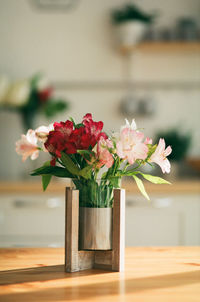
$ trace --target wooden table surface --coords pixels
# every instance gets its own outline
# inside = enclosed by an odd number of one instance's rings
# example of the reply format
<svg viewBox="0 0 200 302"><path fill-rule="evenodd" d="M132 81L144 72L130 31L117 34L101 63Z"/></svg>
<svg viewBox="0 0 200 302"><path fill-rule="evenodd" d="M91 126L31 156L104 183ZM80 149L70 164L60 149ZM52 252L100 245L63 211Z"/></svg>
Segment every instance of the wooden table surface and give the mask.
<svg viewBox="0 0 200 302"><path fill-rule="evenodd" d="M175 301L186 302L200 301L200 247L172 247L168 248L154 247L152 248L130 248L126 249L126 263L125 272L121 273L96 270L91 270L73 273L65 273L63 264L64 260L64 249L60 248L36 248L0 249L0 302L9 302L54 301L98 301L111 302L126 301L171 302Z"/></svg>

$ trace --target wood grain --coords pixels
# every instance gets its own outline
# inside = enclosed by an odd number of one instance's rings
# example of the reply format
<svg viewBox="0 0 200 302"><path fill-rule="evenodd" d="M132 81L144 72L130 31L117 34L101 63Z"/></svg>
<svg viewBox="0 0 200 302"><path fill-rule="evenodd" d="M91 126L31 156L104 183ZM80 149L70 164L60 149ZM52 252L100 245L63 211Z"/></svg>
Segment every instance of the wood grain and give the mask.
<svg viewBox="0 0 200 302"><path fill-rule="evenodd" d="M78 257L79 265L79 270L83 270L92 269L94 266L95 252L93 251L80 251L78 252L79 258Z"/></svg>
<svg viewBox="0 0 200 302"><path fill-rule="evenodd" d="M127 54L135 51L144 52L148 52L159 53L157 52L164 53L175 53L185 53L185 52L193 54L194 53L199 53L200 51L200 42L177 42L179 41L169 42L156 41L154 42L143 42L137 45L129 46L121 46L120 50L122 54Z"/></svg>
<svg viewBox="0 0 200 302"><path fill-rule="evenodd" d="M125 190L123 189L114 189L114 195L113 216L113 226L112 247L112 270L115 271L123 271L124 269L124 260L125 238Z"/></svg>
<svg viewBox="0 0 200 302"><path fill-rule="evenodd" d="M73 190L69 188L66 188L66 212L65 233L65 254L66 252L65 259L66 272L74 272L79 270L79 266L78 241L78 230L79 208L79 191L77 190Z"/></svg>
<svg viewBox="0 0 200 302"><path fill-rule="evenodd" d="M145 302L199 302L200 292L200 247L160 247L138 248L126 248L125 269L124 273L103 271L98 269L78 272L72 274L65 272L64 263L64 248L44 248L40 249L34 248L0 249L0 302L47 302L74 301L79 302L83 301L92 302L102 301L117 302L132 301Z"/></svg>
<svg viewBox="0 0 200 302"><path fill-rule="evenodd" d="M107 270L111 271L112 269L112 251L95 251L94 268Z"/></svg>

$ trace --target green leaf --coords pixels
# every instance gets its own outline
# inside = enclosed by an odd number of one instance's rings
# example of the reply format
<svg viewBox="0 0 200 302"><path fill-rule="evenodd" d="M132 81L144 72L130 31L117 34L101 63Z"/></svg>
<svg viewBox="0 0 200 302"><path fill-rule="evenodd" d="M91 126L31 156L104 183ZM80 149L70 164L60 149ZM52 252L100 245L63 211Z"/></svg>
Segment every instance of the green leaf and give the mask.
<svg viewBox="0 0 200 302"><path fill-rule="evenodd" d="M31 172L32 177L33 176L44 175L53 175L59 177L63 177L70 178L74 176L69 172L69 171L64 168L51 166L43 166Z"/></svg>
<svg viewBox="0 0 200 302"><path fill-rule="evenodd" d="M83 156L86 160L90 160L91 158L92 155L93 157L94 153L94 152L90 150L77 150L77 153Z"/></svg>
<svg viewBox="0 0 200 302"><path fill-rule="evenodd" d="M152 157L151 156L155 151L157 147L157 144L153 145L152 147L152 145L148 145L149 150L148 153L148 158Z"/></svg>
<svg viewBox="0 0 200 302"><path fill-rule="evenodd" d="M51 180L52 176L53 175L48 174L50 175L44 174L46 175L42 175L42 180L43 190L44 192L47 188Z"/></svg>
<svg viewBox="0 0 200 302"><path fill-rule="evenodd" d="M30 80L30 82L32 89L36 89L37 85L39 81L43 76L42 72L39 72L34 75L33 76Z"/></svg>
<svg viewBox="0 0 200 302"><path fill-rule="evenodd" d="M138 174L138 170L137 172L134 168L133 170L129 170L124 172L121 172L121 175L124 176L132 176Z"/></svg>
<svg viewBox="0 0 200 302"><path fill-rule="evenodd" d="M51 180L52 176L53 175L47 174L43 175L42 176L42 182L43 190L44 192L47 188ZM45 162L43 166L45 167L49 167L50 165L50 161L46 161L48 162Z"/></svg>
<svg viewBox="0 0 200 302"><path fill-rule="evenodd" d="M44 112L47 117L51 117L58 113L59 112L61 112L67 109L68 107L68 103L62 100L49 99L45 104L43 108Z"/></svg>
<svg viewBox="0 0 200 302"><path fill-rule="evenodd" d="M77 150L77 154L78 153L82 155L88 154L89 155L93 154L94 152L90 150Z"/></svg>
<svg viewBox="0 0 200 302"><path fill-rule="evenodd" d="M120 187L120 183L119 180L120 182L120 177L113 177L109 178L110 182L115 188L119 188Z"/></svg>
<svg viewBox="0 0 200 302"><path fill-rule="evenodd" d="M145 179L155 184L171 184L171 183L160 177L154 176L148 174L144 174L140 172L139 172Z"/></svg>
<svg viewBox="0 0 200 302"><path fill-rule="evenodd" d="M69 119L73 124L75 128L76 124L73 118L71 117Z"/></svg>
<svg viewBox="0 0 200 302"><path fill-rule="evenodd" d="M93 165L89 165L85 167L80 171L80 176L81 176L86 179L89 179L91 176L91 172L93 167L91 166Z"/></svg>
<svg viewBox="0 0 200 302"><path fill-rule="evenodd" d="M74 175L79 176L80 174L80 170L75 164L72 160L66 153L62 152L61 155L61 160L64 165L69 172Z"/></svg>
<svg viewBox="0 0 200 302"><path fill-rule="evenodd" d="M75 127L77 129L82 128L80 127L84 127L84 124L82 123L78 123L80 124L76 124Z"/></svg>
<svg viewBox="0 0 200 302"><path fill-rule="evenodd" d="M142 180L140 179L135 175L133 175L133 177L138 187L138 188L144 197L148 200L150 200L150 199L147 193L143 184Z"/></svg>

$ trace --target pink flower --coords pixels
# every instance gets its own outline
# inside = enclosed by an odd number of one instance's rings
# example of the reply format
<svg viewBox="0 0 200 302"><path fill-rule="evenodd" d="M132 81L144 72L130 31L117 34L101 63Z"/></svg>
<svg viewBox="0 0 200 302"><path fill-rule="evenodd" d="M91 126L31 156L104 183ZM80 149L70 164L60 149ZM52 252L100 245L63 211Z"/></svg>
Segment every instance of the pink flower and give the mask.
<svg viewBox="0 0 200 302"><path fill-rule="evenodd" d="M170 171L170 163L168 159L166 158L172 151L172 149L169 145L165 150L165 140L161 138L160 137L159 143L154 153L151 155L150 160L151 162L155 162L157 164L161 167L163 173L169 173Z"/></svg>
<svg viewBox="0 0 200 302"><path fill-rule="evenodd" d="M135 130L136 125L134 120L130 126L127 122L126 126L122 127L120 134L120 138L118 142L117 143L117 153L120 158L127 159L129 163L129 164L133 164L137 159L141 159L142 160L146 159L148 151L148 148L145 143L142 142L143 138L144 138L144 134L140 132Z"/></svg>
<svg viewBox="0 0 200 302"><path fill-rule="evenodd" d="M148 137L147 137L144 142L146 144L152 144L152 139L151 139Z"/></svg>
<svg viewBox="0 0 200 302"><path fill-rule="evenodd" d="M30 156L32 160L34 160L38 157L39 153L38 147L37 144L37 138L35 132L36 131L29 129L26 135L22 135L20 141L19 139L16 143L16 152L20 155L22 155L22 160L24 161Z"/></svg>
<svg viewBox="0 0 200 302"><path fill-rule="evenodd" d="M110 168L113 164L114 162L112 154L109 152L108 148L113 148L112 140L111 142L109 139L105 139L102 137L101 137L97 145L97 154L98 161L97 168L99 168L103 166L104 165L108 168Z"/></svg>

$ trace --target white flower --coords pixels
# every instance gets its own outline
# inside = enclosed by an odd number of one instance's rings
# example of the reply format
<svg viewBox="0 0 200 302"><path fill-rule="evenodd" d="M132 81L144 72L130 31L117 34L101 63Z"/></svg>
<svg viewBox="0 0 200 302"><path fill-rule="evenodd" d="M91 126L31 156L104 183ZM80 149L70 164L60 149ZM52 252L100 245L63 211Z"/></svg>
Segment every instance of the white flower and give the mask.
<svg viewBox="0 0 200 302"><path fill-rule="evenodd" d="M49 83L46 77L39 77L41 78L37 81L36 86L36 88L39 92L44 90L48 88L49 88Z"/></svg>
<svg viewBox="0 0 200 302"><path fill-rule="evenodd" d="M16 152L20 155L22 155L22 160L24 161L30 156L32 160L34 160L39 156L39 152L37 142L37 138L34 130L30 129L29 129L26 135L21 135L21 139L16 142Z"/></svg>
<svg viewBox="0 0 200 302"><path fill-rule="evenodd" d="M3 103L4 103L5 99L5 97L7 93L9 86L9 82L7 77L5 76L0 76L0 104Z"/></svg>
<svg viewBox="0 0 200 302"><path fill-rule="evenodd" d="M121 131L125 128L129 128L131 130L136 130L137 128L137 126L135 121L136 120L132 119L131 125L127 119L125 119L126 124L121 127L120 131Z"/></svg>
<svg viewBox="0 0 200 302"><path fill-rule="evenodd" d="M6 103L10 105L19 107L22 106L27 103L30 93L30 84L28 80L20 80L22 81L18 81L12 84L9 89L5 98Z"/></svg>
<svg viewBox="0 0 200 302"><path fill-rule="evenodd" d="M46 139L50 131L54 130L53 123L48 126L42 126L38 127L35 131L36 135L39 140L44 142Z"/></svg>

